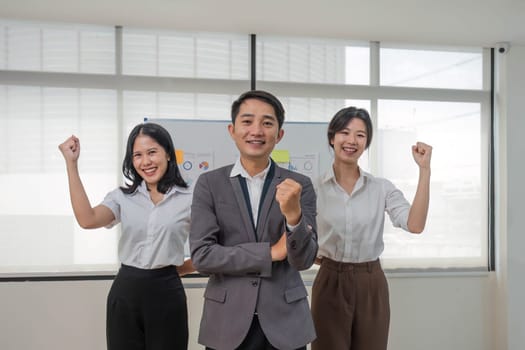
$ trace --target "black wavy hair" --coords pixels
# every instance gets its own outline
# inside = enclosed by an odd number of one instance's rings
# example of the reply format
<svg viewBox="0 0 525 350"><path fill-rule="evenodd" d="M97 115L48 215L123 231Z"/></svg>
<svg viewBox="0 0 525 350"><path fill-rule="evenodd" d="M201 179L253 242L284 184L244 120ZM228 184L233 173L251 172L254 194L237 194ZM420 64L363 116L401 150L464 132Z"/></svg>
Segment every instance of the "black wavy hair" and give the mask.
<svg viewBox="0 0 525 350"><path fill-rule="evenodd" d="M367 149L371 143L373 134L373 127L371 119L369 114L367 110L360 108L355 107L347 107L340 110L334 115L329 124L327 131L328 142L330 147L333 148L331 141L334 137L336 133L344 129L352 119L356 118L360 119L365 123L367 134L367 140L365 149Z"/></svg>
<svg viewBox="0 0 525 350"><path fill-rule="evenodd" d="M163 127L154 123L149 122L136 125L130 133L128 137L125 156L123 162L122 169L124 177L131 183L126 182L125 186L119 188L126 194L132 194L144 179L138 174L133 165L133 149L136 138L140 135L145 135L150 137L155 140L158 144L162 146L165 151L169 156L167 171L160 180L157 186L157 190L161 193L165 194L174 185L186 188L188 187L187 183L183 179L177 164L174 146L172 139L168 131Z"/></svg>

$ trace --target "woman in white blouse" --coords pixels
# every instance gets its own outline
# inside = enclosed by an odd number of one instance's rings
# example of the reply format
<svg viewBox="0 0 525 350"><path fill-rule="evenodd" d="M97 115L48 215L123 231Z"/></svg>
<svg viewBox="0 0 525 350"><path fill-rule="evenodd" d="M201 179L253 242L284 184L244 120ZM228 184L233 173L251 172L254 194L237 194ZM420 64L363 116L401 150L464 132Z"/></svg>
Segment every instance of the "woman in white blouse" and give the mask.
<svg viewBox="0 0 525 350"><path fill-rule="evenodd" d="M373 129L370 117L366 110L348 106L336 113L328 126L328 141L334 155L333 165L315 184L317 196L319 249L317 262L321 265L312 288L312 312L318 338L312 344L312 350L340 349L363 350L387 350L390 313L388 287L379 259L384 247L383 238L384 212L388 213L393 225L413 233L420 233L424 230L428 209L429 197L431 146L418 142L412 148L412 155L419 168L419 183L411 206L402 193L389 181L364 172L358 165L358 160L371 143Z"/></svg>
<svg viewBox="0 0 525 350"><path fill-rule="evenodd" d="M71 201L75 217L82 228L91 229L122 224L122 234L119 240L118 253L121 266L109 292L107 303L107 319L106 326L108 350L135 350L186 349L188 342L188 327L186 297L179 275L194 271L190 260L184 260L184 245L189 232L192 193L178 170L172 138L162 126L152 123L144 123L136 126L129 134L123 166L123 173L127 181L125 185L108 193L100 205L92 207L80 179L78 168L80 149L79 138L72 136L59 146L66 163Z"/></svg>

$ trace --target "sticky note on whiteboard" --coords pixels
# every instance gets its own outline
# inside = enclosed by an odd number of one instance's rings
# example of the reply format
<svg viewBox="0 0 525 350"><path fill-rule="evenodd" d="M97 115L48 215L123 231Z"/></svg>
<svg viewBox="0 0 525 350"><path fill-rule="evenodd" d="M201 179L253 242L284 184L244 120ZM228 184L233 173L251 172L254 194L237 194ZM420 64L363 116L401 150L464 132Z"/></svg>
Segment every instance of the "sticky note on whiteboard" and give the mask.
<svg viewBox="0 0 525 350"><path fill-rule="evenodd" d="M271 154L271 157L275 162L280 163L288 163L290 160L290 155L288 150L273 150Z"/></svg>
<svg viewBox="0 0 525 350"><path fill-rule="evenodd" d="M175 151L175 155L177 163L177 165L179 165L183 163L184 159L184 151L180 149L176 149Z"/></svg>

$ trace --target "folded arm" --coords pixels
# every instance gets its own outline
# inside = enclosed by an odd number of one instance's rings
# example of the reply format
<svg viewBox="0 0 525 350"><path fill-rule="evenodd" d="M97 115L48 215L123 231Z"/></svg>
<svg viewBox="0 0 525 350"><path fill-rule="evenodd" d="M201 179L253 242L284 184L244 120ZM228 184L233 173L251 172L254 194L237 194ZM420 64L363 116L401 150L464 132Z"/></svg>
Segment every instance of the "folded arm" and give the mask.
<svg viewBox="0 0 525 350"><path fill-rule="evenodd" d="M222 229L219 225L210 185L204 173L199 178L195 187L191 213L190 244L191 255L193 264L198 271L205 274L253 275L266 276L271 276L272 260L269 242L247 242L241 237L233 237L240 232L228 233L223 234L232 234L228 239L228 245L221 241Z"/></svg>
<svg viewBox="0 0 525 350"><path fill-rule="evenodd" d="M318 248L316 228L316 196L310 179L301 184L291 179L287 179L279 184L276 193L276 197L287 224L295 226L291 231L286 230L286 241L287 259L290 264L298 270L304 270L310 268L313 264L315 260ZM284 188L280 187L285 184ZM286 193L280 193L281 191Z"/></svg>

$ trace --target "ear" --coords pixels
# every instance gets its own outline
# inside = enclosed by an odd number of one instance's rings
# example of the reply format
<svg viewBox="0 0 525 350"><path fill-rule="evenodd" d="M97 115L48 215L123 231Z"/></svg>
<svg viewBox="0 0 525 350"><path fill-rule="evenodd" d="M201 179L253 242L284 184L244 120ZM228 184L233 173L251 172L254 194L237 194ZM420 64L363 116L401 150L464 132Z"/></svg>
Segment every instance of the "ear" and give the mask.
<svg viewBox="0 0 525 350"><path fill-rule="evenodd" d="M234 130L235 132L234 128L235 128L233 124L228 124L228 130L231 137L233 138Z"/></svg>
<svg viewBox="0 0 525 350"><path fill-rule="evenodd" d="M281 138L282 139L284 135L284 131L285 130L281 129L278 131L276 143L280 142Z"/></svg>

